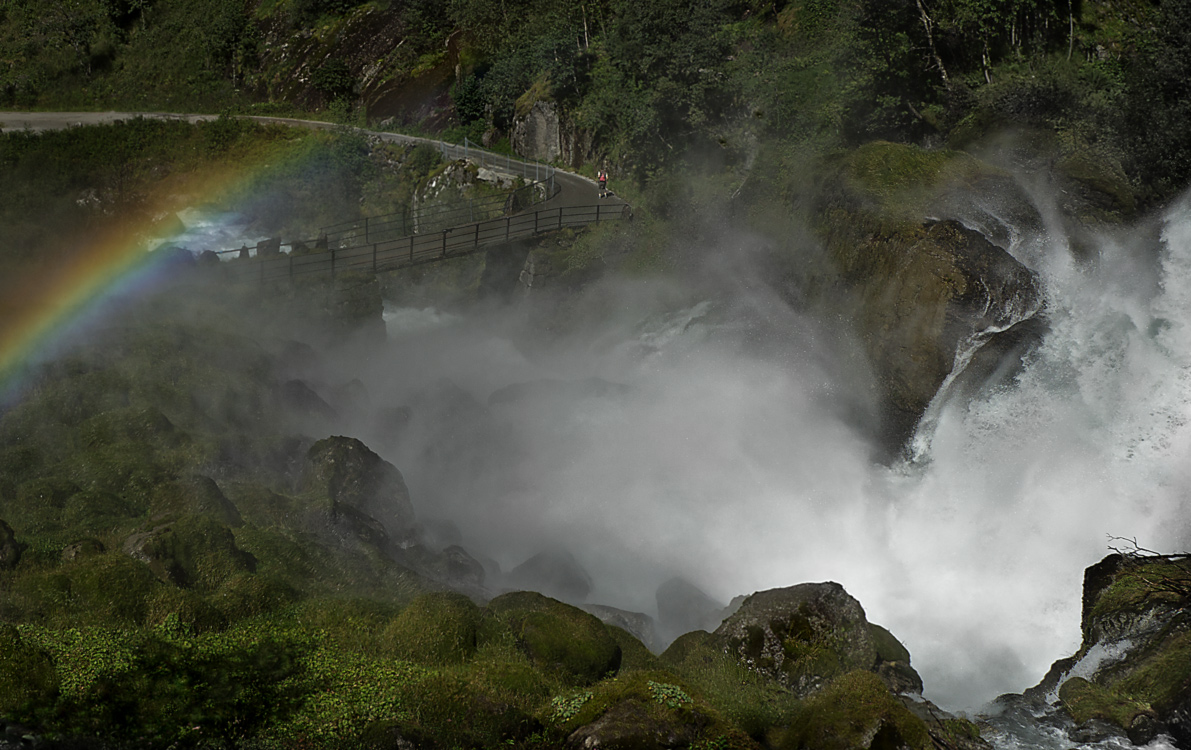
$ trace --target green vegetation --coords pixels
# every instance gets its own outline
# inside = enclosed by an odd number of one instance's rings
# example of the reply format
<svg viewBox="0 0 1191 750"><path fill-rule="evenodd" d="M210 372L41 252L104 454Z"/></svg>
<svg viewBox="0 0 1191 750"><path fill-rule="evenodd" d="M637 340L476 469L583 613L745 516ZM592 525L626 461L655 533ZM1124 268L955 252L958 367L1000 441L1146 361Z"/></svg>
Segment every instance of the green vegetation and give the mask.
<svg viewBox="0 0 1191 750"><path fill-rule="evenodd" d="M876 140L968 147L1004 129L1038 132L1061 159L1103 166L1147 203L1170 195L1191 177L1185 89L1191 46L1186 0L1152 4L1047 0L925 2L716 0L701 3L601 0L568 5L546 0L391 3L344 0L201 0L52 0L49 5L13 0L0 19L0 106L313 113L357 123L393 118L403 125L508 143L515 121L539 100L557 103L563 124L588 134L591 147L579 150L579 161L612 163L620 174L658 188L674 177L729 175L727 192L756 177L758 149L777 143L809 148L817 156Z"/></svg>
<svg viewBox="0 0 1191 750"><path fill-rule="evenodd" d="M1128 561L1112 581L1096 598L1090 613L1091 620L1122 613L1140 613L1149 608L1174 607L1184 605L1191 590L1191 573L1185 560L1168 560L1140 558Z"/></svg>
<svg viewBox="0 0 1191 750"><path fill-rule="evenodd" d="M1082 678L1071 678L1060 687L1059 696L1063 706L1077 723L1081 724L1092 719L1099 719L1111 722L1127 730L1139 715L1153 713L1148 705L1142 702L1121 697L1117 691L1104 688Z"/></svg>
<svg viewBox="0 0 1191 750"><path fill-rule="evenodd" d="M916 750L927 750L935 746L924 724L888 692L878 677L869 672L855 671L838 678L819 693L807 700L796 715L782 743L783 748L821 748L825 750L843 749L864 746L865 737L872 747L906 747Z"/></svg>

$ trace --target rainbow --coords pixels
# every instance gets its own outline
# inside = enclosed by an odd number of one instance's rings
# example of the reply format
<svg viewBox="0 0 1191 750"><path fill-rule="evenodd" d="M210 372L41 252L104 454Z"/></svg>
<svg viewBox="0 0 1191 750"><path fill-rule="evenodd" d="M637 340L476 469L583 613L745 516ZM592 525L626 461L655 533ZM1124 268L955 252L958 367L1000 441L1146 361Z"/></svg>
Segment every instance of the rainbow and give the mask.
<svg viewBox="0 0 1191 750"><path fill-rule="evenodd" d="M135 299L158 289L179 271L175 253L148 251L149 238L159 246L177 239L177 235L160 236L148 220L128 222L109 229L68 256L70 261L55 268L41 268L24 274L16 282L0 283L0 289L9 288L8 299L0 303L0 413L18 401L38 365L54 358L64 345L102 320L117 300ZM237 199L257 180L301 158L301 150L290 147L283 153L274 152L256 164L242 164L204 172L199 190L191 193L190 205L205 205ZM188 206L168 205L162 201L145 215L170 215Z"/></svg>

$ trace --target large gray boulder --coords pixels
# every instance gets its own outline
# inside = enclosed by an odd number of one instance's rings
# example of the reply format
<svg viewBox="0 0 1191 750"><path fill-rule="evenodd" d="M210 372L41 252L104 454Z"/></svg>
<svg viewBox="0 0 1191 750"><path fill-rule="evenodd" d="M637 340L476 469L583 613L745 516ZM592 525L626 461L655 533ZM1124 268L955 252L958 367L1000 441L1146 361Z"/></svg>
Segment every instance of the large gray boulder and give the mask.
<svg viewBox="0 0 1191 750"><path fill-rule="evenodd" d="M836 582L799 584L795 586L759 592L746 598L737 612L724 621L714 634L726 642L728 651L749 667L770 677L800 696L809 695L839 676L855 670L876 672L893 692L921 693L922 682L909 664L909 654L888 631L870 625L860 604Z"/></svg>
<svg viewBox="0 0 1191 750"><path fill-rule="evenodd" d="M411 500L401 472L358 440L350 437L335 436L320 440L311 447L307 455L308 465L302 480L303 491L313 496L333 518L344 515L363 516L375 520L392 541L402 544L416 535L416 520Z"/></svg>

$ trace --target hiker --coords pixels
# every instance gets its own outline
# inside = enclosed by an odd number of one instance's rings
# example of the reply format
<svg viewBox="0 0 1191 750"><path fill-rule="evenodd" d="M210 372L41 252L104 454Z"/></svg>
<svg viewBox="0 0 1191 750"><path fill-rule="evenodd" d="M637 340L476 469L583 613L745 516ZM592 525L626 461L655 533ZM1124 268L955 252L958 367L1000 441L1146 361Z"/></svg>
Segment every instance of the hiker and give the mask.
<svg viewBox="0 0 1191 750"><path fill-rule="evenodd" d="M608 175L605 169L601 169L597 175L597 179L599 187L599 198L605 198L608 194L607 187Z"/></svg>

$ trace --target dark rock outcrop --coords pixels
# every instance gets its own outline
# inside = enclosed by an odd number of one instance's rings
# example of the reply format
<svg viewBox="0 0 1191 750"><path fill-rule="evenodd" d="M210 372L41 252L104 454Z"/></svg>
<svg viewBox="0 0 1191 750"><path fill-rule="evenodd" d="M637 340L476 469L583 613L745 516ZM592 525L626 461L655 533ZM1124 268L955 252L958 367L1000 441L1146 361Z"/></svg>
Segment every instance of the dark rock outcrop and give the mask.
<svg viewBox="0 0 1191 750"><path fill-rule="evenodd" d="M403 477L397 468L382 459L360 441L350 437L330 437L315 443L307 453L308 465L302 480L302 488L323 503L326 511L334 518L346 515L374 519L383 534L399 544L412 538L415 532L415 514Z"/></svg>
<svg viewBox="0 0 1191 750"><path fill-rule="evenodd" d="M17 540L13 529L4 521L0 519L0 570L14 569L19 562L25 546Z"/></svg>
<svg viewBox="0 0 1191 750"><path fill-rule="evenodd" d="M719 627L727 613L723 605L711 599L707 594L690 582L680 577L676 577L668 580L659 587L656 593L659 621L668 640L681 634L695 630L704 630L711 631Z"/></svg>
<svg viewBox="0 0 1191 750"><path fill-rule="evenodd" d="M1042 287L1036 276L993 240L1007 244L1013 232L1028 232L1042 223L1023 191L1006 174L967 155L950 152L926 152L910 146L872 142L850 154L827 179L817 207L818 231L826 250L821 268L803 271L828 311L850 320L875 371L886 410L882 440L891 451L903 445L965 350L977 349L1015 325L1032 317L1043 305ZM1000 205L990 210L985 195L996 195Z"/></svg>
<svg viewBox="0 0 1191 750"><path fill-rule="evenodd" d="M507 576L506 583L510 588L536 591L550 597L570 602L584 602L590 592L592 584L591 578L570 553L565 551L550 551L537 554L511 570Z"/></svg>
<svg viewBox="0 0 1191 750"><path fill-rule="evenodd" d="M1055 699L1077 726L1071 732L1089 736L1114 731L1125 734L1136 744L1146 744L1162 732L1171 736L1178 747L1191 747L1191 557L1183 555L1170 556L1113 554L1085 571L1082 623L1083 643L1073 657L1056 662L1041 683L1018 700L1048 701Z"/></svg>

